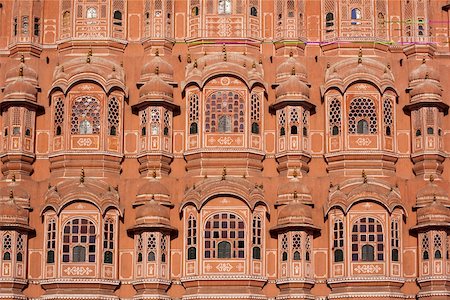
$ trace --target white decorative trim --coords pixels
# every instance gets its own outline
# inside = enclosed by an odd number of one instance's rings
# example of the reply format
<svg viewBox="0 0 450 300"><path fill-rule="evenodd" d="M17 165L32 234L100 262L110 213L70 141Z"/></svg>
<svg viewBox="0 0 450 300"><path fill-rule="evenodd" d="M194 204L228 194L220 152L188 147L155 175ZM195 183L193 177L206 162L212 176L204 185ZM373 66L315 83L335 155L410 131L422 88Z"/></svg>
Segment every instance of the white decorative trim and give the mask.
<svg viewBox="0 0 450 300"><path fill-rule="evenodd" d="M94 294L52 294L50 295L44 295L39 298L35 298L33 299L40 300L44 299L47 300L54 300L52 299L59 300L110 300L117 300L120 298L116 296L106 296Z"/></svg>
<svg viewBox="0 0 450 300"><path fill-rule="evenodd" d="M443 296L450 297L450 291L429 291L425 292L419 292L417 295L417 297L428 297Z"/></svg>
<svg viewBox="0 0 450 300"><path fill-rule="evenodd" d="M289 295L284 295L278 296L277 295L276 300L280 300L295 299L306 299L315 300L316 298L316 297L310 294L287 294Z"/></svg>
<svg viewBox="0 0 450 300"><path fill-rule="evenodd" d="M345 293L342 293L330 294L327 299L333 299L352 298L399 298L404 299L405 297L406 296L402 293L388 292L349 292Z"/></svg>
<svg viewBox="0 0 450 300"><path fill-rule="evenodd" d="M184 277L179 280L183 283L190 281L198 281L217 280L246 280L261 281L265 282L268 280L267 277L259 276L238 275L219 275L217 276L196 276Z"/></svg>
<svg viewBox="0 0 450 300"><path fill-rule="evenodd" d="M98 284L98 283L110 285L119 285L121 281L117 280L97 279L92 279L80 278L82 279L76 278L59 278L55 279L47 279L35 281L36 283L40 284L44 284L65 283L83 283L87 284L90 283L94 283Z"/></svg>
<svg viewBox="0 0 450 300"><path fill-rule="evenodd" d="M393 282L404 283L406 279L400 278L379 276L381 277L351 277L335 278L331 278L327 279L327 283L330 284L336 283L355 282Z"/></svg>
<svg viewBox="0 0 450 300"><path fill-rule="evenodd" d="M276 282L277 284L292 283L308 283L314 285L316 281L314 279L302 278L285 278L281 279L277 279Z"/></svg>
<svg viewBox="0 0 450 300"><path fill-rule="evenodd" d="M157 294L145 294L143 295L135 296L131 299L138 300L169 300L173 299L171 297ZM121 300L123 299L122 297Z"/></svg>
<svg viewBox="0 0 450 300"><path fill-rule="evenodd" d="M147 279L143 279L131 281L132 284L135 285L133 284L150 283L156 283L168 285L171 285L172 281L170 280L159 279L153 278L145 278Z"/></svg>
<svg viewBox="0 0 450 300"><path fill-rule="evenodd" d="M450 276L445 276L445 275L443 276L429 276L421 277L417 278L417 282L419 283L431 281L436 280L442 281L440 280L445 280L450 282Z"/></svg>

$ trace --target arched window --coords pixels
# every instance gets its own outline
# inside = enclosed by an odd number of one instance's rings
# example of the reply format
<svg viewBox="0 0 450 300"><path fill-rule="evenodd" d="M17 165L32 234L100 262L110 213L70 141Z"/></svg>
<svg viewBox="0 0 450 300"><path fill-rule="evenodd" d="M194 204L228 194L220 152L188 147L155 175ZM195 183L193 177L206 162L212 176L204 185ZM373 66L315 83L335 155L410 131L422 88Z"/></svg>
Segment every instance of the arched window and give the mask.
<svg viewBox="0 0 450 300"><path fill-rule="evenodd" d="M196 6L192 8L192 12L191 10L193 16L198 16L199 14L199 8L200 7Z"/></svg>
<svg viewBox="0 0 450 300"><path fill-rule="evenodd" d="M357 133L360 134L368 134L369 132L369 126L367 121L363 119L362 119L358 121L357 126Z"/></svg>
<svg viewBox="0 0 450 300"><path fill-rule="evenodd" d="M243 220L237 215L232 213L225 212L221 213L217 213L210 217L205 223L204 240L204 246L205 250L204 255L205 258L217 258L221 255L225 255L226 251L219 255L219 251L225 251L227 248L226 244L222 244L223 249L218 246L221 242L227 242L230 247L230 253L229 258L245 258L245 226ZM229 257L220 257L224 259Z"/></svg>
<svg viewBox="0 0 450 300"><path fill-rule="evenodd" d="M122 26L122 12L117 10L115 12L114 10L113 17L113 25L118 26Z"/></svg>
<svg viewBox="0 0 450 300"><path fill-rule="evenodd" d="M293 125L292 127L291 125L291 134L293 134L293 135L298 133L298 131L297 126Z"/></svg>
<svg viewBox="0 0 450 300"><path fill-rule="evenodd" d="M284 136L285 134L285 129L286 128L282 127L280 129L280 136Z"/></svg>
<svg viewBox="0 0 450 300"><path fill-rule="evenodd" d="M332 135L334 136L339 135L339 130L338 125L337 127L336 125L332 127Z"/></svg>
<svg viewBox="0 0 450 300"><path fill-rule="evenodd" d="M374 261L374 247L371 245L366 245L362 246L362 261Z"/></svg>
<svg viewBox="0 0 450 300"><path fill-rule="evenodd" d="M67 29L70 25L71 22L70 17L70 13L69 11L65 11L63 12L62 23L62 27L66 28Z"/></svg>
<svg viewBox="0 0 450 300"><path fill-rule="evenodd" d="M343 250L339 249L336 249L334 252L334 262L340 262L344 261L344 257Z"/></svg>
<svg viewBox="0 0 450 300"><path fill-rule="evenodd" d="M72 104L71 127L71 134L100 134L100 102L96 99L92 97L88 96L83 96L75 99Z"/></svg>
<svg viewBox="0 0 450 300"><path fill-rule="evenodd" d="M232 10L231 0L218 0L218 14L231 14Z"/></svg>
<svg viewBox="0 0 450 300"><path fill-rule="evenodd" d="M433 135L434 134L434 130L433 127L428 127L427 130L427 134L429 135Z"/></svg>
<svg viewBox="0 0 450 300"><path fill-rule="evenodd" d="M422 136L421 135L421 131L422 130L418 129L416 131L416 137Z"/></svg>
<svg viewBox="0 0 450 300"><path fill-rule="evenodd" d="M369 98L365 97L361 97L351 100L348 120L349 128L349 134L377 134L377 114L375 105L373 100Z"/></svg>
<svg viewBox="0 0 450 300"><path fill-rule="evenodd" d="M97 18L97 10L95 8L91 7L92 8L88 8L86 12L86 18L89 19Z"/></svg>
<svg viewBox="0 0 450 300"><path fill-rule="evenodd" d="M358 8L353 8L351 11L351 17L352 21L351 24L354 25L360 24L360 22L355 20L360 20L361 18L361 10Z"/></svg>
<svg viewBox="0 0 450 300"><path fill-rule="evenodd" d="M195 259L196 259L197 235L197 227L196 218L192 215L190 215L187 222L187 236L188 256L188 260Z"/></svg>
<svg viewBox="0 0 450 300"><path fill-rule="evenodd" d="M326 32L331 32L335 29L333 29L334 25L334 14L332 12L328 12L326 15Z"/></svg>
<svg viewBox="0 0 450 300"><path fill-rule="evenodd" d="M194 123L191 123L190 128L190 134L197 134L198 132L198 126L196 122L192 122Z"/></svg>
<svg viewBox="0 0 450 300"><path fill-rule="evenodd" d="M227 115L221 115L223 116L219 116L218 125L218 132L223 132L221 133L227 132L231 132L231 116Z"/></svg>
<svg viewBox="0 0 450 300"><path fill-rule="evenodd" d="M344 225L342 221L343 220L337 219L334 221L333 230L333 241L334 257L334 261L336 262L340 262L344 260L343 250L344 248Z"/></svg>
<svg viewBox="0 0 450 300"><path fill-rule="evenodd" d="M96 254L96 230L94 224L90 220L83 218L75 218L68 221L64 227L63 236L63 249L62 262L86 262L86 256L88 256L88 262L95 262Z"/></svg>
<svg viewBox="0 0 450 300"><path fill-rule="evenodd" d="M230 243L226 241L223 241L218 243L218 258L231 258L231 245Z"/></svg>
<svg viewBox="0 0 450 300"><path fill-rule="evenodd" d="M257 17L258 14L257 9L256 7L251 7L250 11L250 15L256 17Z"/></svg>
<svg viewBox="0 0 450 300"><path fill-rule="evenodd" d="M381 223L374 218L370 217L363 217L358 220L353 224L352 229L352 261L384 261L384 237Z"/></svg>

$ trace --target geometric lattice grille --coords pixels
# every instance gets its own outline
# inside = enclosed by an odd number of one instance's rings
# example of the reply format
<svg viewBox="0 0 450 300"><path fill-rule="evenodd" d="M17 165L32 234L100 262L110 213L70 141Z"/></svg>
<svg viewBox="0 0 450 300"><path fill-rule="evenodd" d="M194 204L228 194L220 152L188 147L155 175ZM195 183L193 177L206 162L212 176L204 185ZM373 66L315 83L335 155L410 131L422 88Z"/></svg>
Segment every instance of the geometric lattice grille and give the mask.
<svg viewBox="0 0 450 300"><path fill-rule="evenodd" d="M340 129L341 125L341 104L339 100L335 98L330 102L329 109L329 120L330 132L332 132L335 126Z"/></svg>
<svg viewBox="0 0 450 300"><path fill-rule="evenodd" d="M110 99L108 103L108 120L109 128L110 130L113 126L117 131L119 124L119 103L117 99L113 97L113 98Z"/></svg>
<svg viewBox="0 0 450 300"><path fill-rule="evenodd" d="M365 120L368 124L368 133L373 134L377 134L377 120L376 109L374 103L372 99L363 97L359 97L352 100L350 106L349 117L348 121L349 125L349 134L357 134L357 124L361 119Z"/></svg>
<svg viewBox="0 0 450 300"><path fill-rule="evenodd" d="M96 99L92 97L88 96L82 96L74 100L72 105L71 128L71 134L100 134L100 102Z"/></svg>

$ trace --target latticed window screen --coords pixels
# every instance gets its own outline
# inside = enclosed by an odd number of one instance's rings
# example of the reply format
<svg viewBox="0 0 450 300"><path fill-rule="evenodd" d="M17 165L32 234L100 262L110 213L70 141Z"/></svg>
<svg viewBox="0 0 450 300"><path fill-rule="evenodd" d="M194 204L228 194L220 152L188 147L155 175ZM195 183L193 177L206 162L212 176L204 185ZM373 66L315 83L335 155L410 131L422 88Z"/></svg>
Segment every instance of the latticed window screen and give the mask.
<svg viewBox="0 0 450 300"><path fill-rule="evenodd" d="M288 253L289 247L288 240L288 236L286 233L282 235L281 244L281 251L282 251L281 255L282 261L287 261L288 259Z"/></svg>
<svg viewBox="0 0 450 300"><path fill-rule="evenodd" d="M305 247L305 259L306 261L310 261L311 259L311 247L312 245L311 240L311 236L309 235L306 236Z"/></svg>
<svg viewBox="0 0 450 300"><path fill-rule="evenodd" d="M188 260L195 259L196 259L197 247L197 223L196 218L192 215L190 215L188 219L187 234L187 242L188 252L187 257L188 255Z"/></svg>
<svg viewBox="0 0 450 300"><path fill-rule="evenodd" d="M354 134L358 133L357 125L361 120L366 122L368 125L368 134L377 134L377 114L375 105L373 100L369 98L363 97L359 97L352 100L350 104L350 108L348 121L349 125L349 133Z"/></svg>
<svg viewBox="0 0 450 300"><path fill-rule="evenodd" d="M155 233L149 233L147 243L147 262L156 261L157 245L157 237Z"/></svg>
<svg viewBox="0 0 450 300"><path fill-rule="evenodd" d="M442 256L443 250L442 236L440 233L436 233L435 232L433 241L434 245L434 258L436 259L440 259L444 258Z"/></svg>
<svg viewBox="0 0 450 300"><path fill-rule="evenodd" d="M422 237L421 246L421 253L422 259L427 260L429 259L429 246L430 248L428 233L424 233Z"/></svg>
<svg viewBox="0 0 450 300"><path fill-rule="evenodd" d="M383 115L385 131L385 134L389 136L392 134L393 116L393 108L392 101L388 99L385 99L383 103Z"/></svg>
<svg viewBox="0 0 450 300"><path fill-rule="evenodd" d="M142 233L138 235L137 234L136 247L137 252L137 256L136 258L137 262L142 262L143 260L143 247L144 249L143 242L143 238Z"/></svg>
<svg viewBox="0 0 450 300"><path fill-rule="evenodd" d="M341 131L341 102L337 99L335 98L330 101L329 108L329 129L332 135L338 135Z"/></svg>
<svg viewBox="0 0 450 300"><path fill-rule="evenodd" d="M10 233L5 233L3 237L2 242L3 255L2 259L5 261L7 261L11 260L12 248L12 237Z"/></svg>
<svg viewBox="0 0 450 300"><path fill-rule="evenodd" d="M89 220L82 218L76 218L71 220L64 226L63 237L63 253L62 262L87 262L96 262L96 230L94 224Z"/></svg>
<svg viewBox="0 0 450 300"><path fill-rule="evenodd" d="M342 220L338 219L334 221L333 234L333 246L334 258L334 262L339 262L344 261L344 225Z"/></svg>
<svg viewBox="0 0 450 300"><path fill-rule="evenodd" d="M108 118L109 134L112 135L117 135L119 130L119 122L120 108L118 100L114 97L108 100Z"/></svg>
<svg viewBox="0 0 450 300"><path fill-rule="evenodd" d="M299 233L294 233L292 237L292 256L294 261L296 261L301 260L302 248L302 241L301 234Z"/></svg>
<svg viewBox="0 0 450 300"><path fill-rule="evenodd" d="M204 246L205 250L204 255L205 258L218 258L218 246L221 241L230 243L231 249L231 258L244 258L245 248L245 228L243 220L237 215L230 213L217 213L210 217L205 224L204 239Z"/></svg>
<svg viewBox="0 0 450 300"><path fill-rule="evenodd" d="M100 125L101 121L100 114L100 104L99 100L89 96L83 96L75 99L72 104L71 127L71 134L100 134Z"/></svg>
<svg viewBox="0 0 450 300"><path fill-rule="evenodd" d="M160 242L161 258L161 262L163 263L167 262L167 239L166 235L162 234L161 234L160 238Z"/></svg>
<svg viewBox="0 0 450 300"><path fill-rule="evenodd" d="M352 231L352 261L384 261L384 238L382 226L380 222L374 218L368 217L363 217L358 220L353 224Z"/></svg>
<svg viewBox="0 0 450 300"><path fill-rule="evenodd" d="M160 117L161 119L160 113L160 109L158 108L151 108L150 114L151 122L151 134L153 135L157 135L159 134L160 122Z"/></svg>
<svg viewBox="0 0 450 300"><path fill-rule="evenodd" d="M17 237L16 250L16 260L17 262L21 262L23 261L24 251L24 237L23 235L19 233Z"/></svg>
<svg viewBox="0 0 450 300"><path fill-rule="evenodd" d="M222 132L244 132L244 114L245 110L244 99L240 94L232 91L217 91L208 96L205 105L205 132L219 132L219 123L224 127L220 127Z"/></svg>

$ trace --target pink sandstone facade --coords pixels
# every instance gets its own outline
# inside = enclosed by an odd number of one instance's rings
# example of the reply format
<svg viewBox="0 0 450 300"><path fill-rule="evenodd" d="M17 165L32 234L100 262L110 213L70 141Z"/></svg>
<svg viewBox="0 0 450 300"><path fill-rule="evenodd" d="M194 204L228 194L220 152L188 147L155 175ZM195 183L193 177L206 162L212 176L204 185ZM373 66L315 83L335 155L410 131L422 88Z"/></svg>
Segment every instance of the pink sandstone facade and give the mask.
<svg viewBox="0 0 450 300"><path fill-rule="evenodd" d="M0 182L0 299L197 300L221 299L276 300L303 299L450 299L450 118L448 114L450 87L449 0L97 0L0 0L0 152L2 176Z"/></svg>

